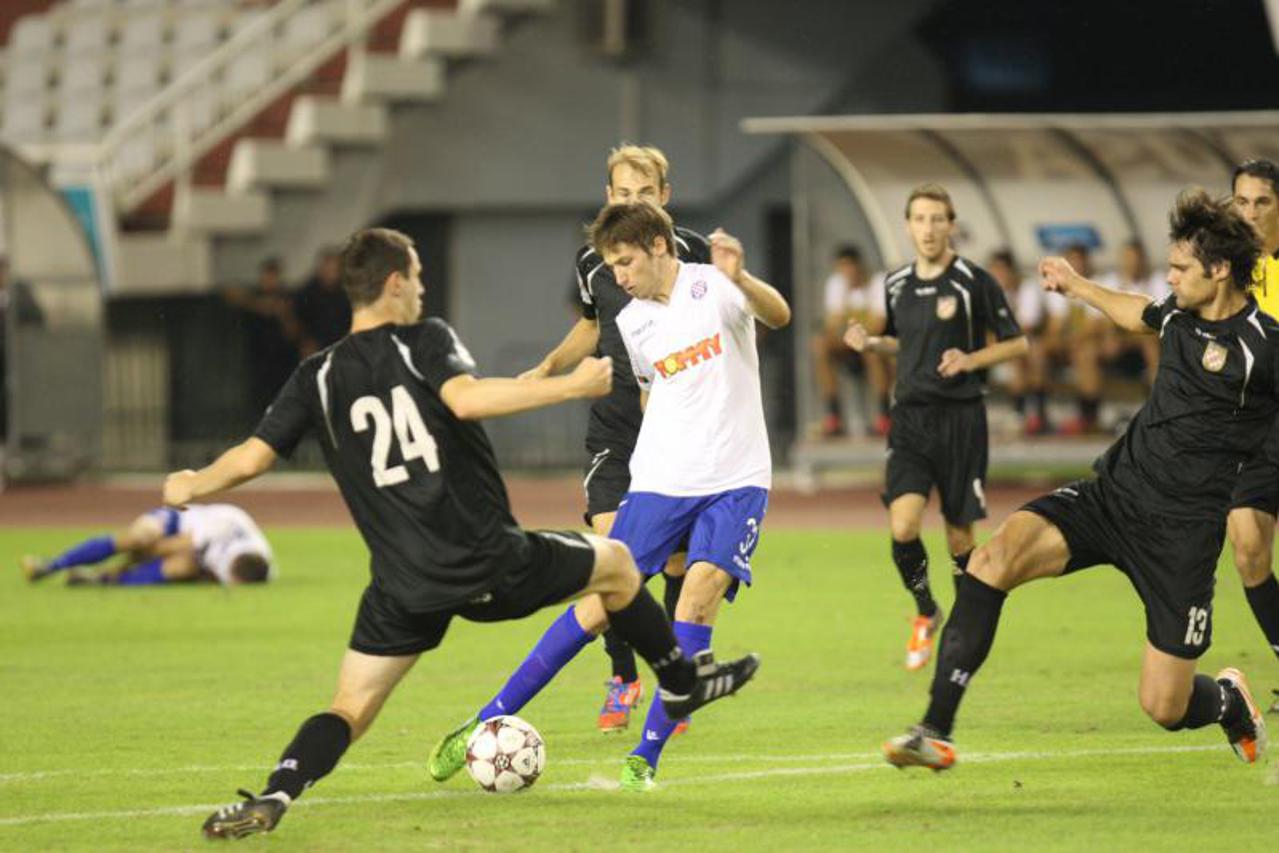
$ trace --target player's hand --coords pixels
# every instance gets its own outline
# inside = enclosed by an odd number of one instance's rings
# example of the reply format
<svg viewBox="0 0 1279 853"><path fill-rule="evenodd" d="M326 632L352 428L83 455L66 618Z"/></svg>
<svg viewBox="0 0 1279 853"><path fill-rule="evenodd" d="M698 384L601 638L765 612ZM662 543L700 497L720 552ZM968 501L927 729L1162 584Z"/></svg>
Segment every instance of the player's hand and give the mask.
<svg viewBox="0 0 1279 853"><path fill-rule="evenodd" d="M1042 259L1039 264L1039 271L1044 289L1049 292L1060 293L1069 296L1072 292L1074 283L1081 278L1078 273L1068 261L1061 257L1049 256Z"/></svg>
<svg viewBox="0 0 1279 853"><path fill-rule="evenodd" d="M971 355L957 348L951 348L944 352L938 368L939 374L945 378L949 378L972 371L973 367Z"/></svg>
<svg viewBox="0 0 1279 853"><path fill-rule="evenodd" d="M744 265L744 250L740 240L727 233L721 228L717 228L709 236L711 255L712 262L722 273L735 283L740 281Z"/></svg>
<svg viewBox="0 0 1279 853"><path fill-rule="evenodd" d="M539 379L548 377L550 374L550 368L544 363L539 363L538 365L519 374L517 378L522 379Z"/></svg>
<svg viewBox="0 0 1279 853"><path fill-rule="evenodd" d="M611 391L613 378L612 359L608 356L601 358L588 357L582 360L570 375L574 382L574 386L580 397L589 398L605 396Z"/></svg>
<svg viewBox="0 0 1279 853"><path fill-rule="evenodd" d="M166 478L163 489L163 503L167 506L181 509L190 502L194 494L194 485L197 471L188 469L169 474Z"/></svg>
<svg viewBox="0 0 1279 853"><path fill-rule="evenodd" d="M844 344L854 351L860 353L865 352L869 344L869 333L865 326L855 319L850 319L842 337Z"/></svg>

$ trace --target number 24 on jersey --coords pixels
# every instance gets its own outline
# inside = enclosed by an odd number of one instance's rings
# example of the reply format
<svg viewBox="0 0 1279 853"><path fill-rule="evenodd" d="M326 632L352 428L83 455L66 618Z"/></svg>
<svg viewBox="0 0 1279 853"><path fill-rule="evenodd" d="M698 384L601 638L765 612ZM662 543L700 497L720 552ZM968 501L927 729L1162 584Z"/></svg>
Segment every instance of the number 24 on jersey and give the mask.
<svg viewBox="0 0 1279 853"><path fill-rule="evenodd" d="M376 486L382 488L403 483L411 477L406 464L415 459L421 459L429 472L437 472L440 468L437 444L427 428L413 399L403 385L396 385L391 392L391 411L389 412L381 399L371 395L360 397L351 406L350 413L352 428L357 433L367 432L371 424L374 430L371 459L373 479ZM393 435L398 442L402 464L388 465Z"/></svg>

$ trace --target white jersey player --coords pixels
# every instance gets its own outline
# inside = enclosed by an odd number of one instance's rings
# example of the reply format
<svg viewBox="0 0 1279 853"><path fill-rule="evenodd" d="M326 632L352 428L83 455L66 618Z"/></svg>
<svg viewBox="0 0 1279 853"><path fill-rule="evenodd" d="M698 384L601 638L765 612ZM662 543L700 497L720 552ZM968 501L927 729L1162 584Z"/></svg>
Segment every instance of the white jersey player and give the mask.
<svg viewBox="0 0 1279 853"><path fill-rule="evenodd" d="M751 584L751 557L758 543L771 485L771 459L763 410L755 332L756 319L775 329L790 322L790 308L777 290L744 270L742 244L720 230L710 235L713 265L682 263L676 258L672 220L661 210L647 204L607 206L592 225L590 240L632 299L616 320L645 402L644 418L631 462L631 483L610 535L628 545L642 574L660 573L671 554L687 542L686 579L675 613L674 627L684 652L692 657L709 650L713 624L722 599L732 600L741 582ZM651 785L661 752L678 721L669 720L659 703L652 703L639 745L625 762L622 787L641 790Z"/></svg>
<svg viewBox="0 0 1279 853"><path fill-rule="evenodd" d="M29 580L38 581L54 573L69 570L68 583L92 583L131 586L205 580L227 585L264 582L274 578L276 572L273 552L261 530L246 512L230 504L192 505L183 512L164 507L144 513L122 532L88 538L51 560L32 556L24 557L20 566ZM119 562L91 575L80 570L119 555Z"/></svg>

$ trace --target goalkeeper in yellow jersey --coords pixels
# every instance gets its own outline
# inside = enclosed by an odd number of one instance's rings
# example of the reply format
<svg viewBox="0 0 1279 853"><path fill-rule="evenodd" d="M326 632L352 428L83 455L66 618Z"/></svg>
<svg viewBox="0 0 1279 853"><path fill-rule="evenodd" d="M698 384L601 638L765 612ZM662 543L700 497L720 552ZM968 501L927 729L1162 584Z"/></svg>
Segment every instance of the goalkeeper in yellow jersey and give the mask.
<svg viewBox="0 0 1279 853"><path fill-rule="evenodd" d="M1279 585L1271 569L1277 518L1279 514L1279 428L1278 424L1272 431L1262 452L1242 468L1231 502L1228 518L1228 535L1247 600L1272 650L1279 656ZM1235 168L1232 180L1232 196L1235 207L1258 233L1264 250L1254 270L1252 294L1261 310L1279 319L1279 165L1270 160L1254 159L1243 162ZM1279 714L1279 695L1278 691L1270 712Z"/></svg>

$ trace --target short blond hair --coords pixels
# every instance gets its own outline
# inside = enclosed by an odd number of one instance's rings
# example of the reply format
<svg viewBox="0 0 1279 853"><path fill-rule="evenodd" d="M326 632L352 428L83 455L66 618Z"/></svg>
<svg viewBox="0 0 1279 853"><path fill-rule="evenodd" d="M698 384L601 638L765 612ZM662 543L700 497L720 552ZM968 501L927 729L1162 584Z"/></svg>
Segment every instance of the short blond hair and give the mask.
<svg viewBox="0 0 1279 853"><path fill-rule="evenodd" d="M947 206L948 219L952 221L956 218L955 208L948 192L941 184L932 182L915 186L909 196L905 208L905 217L909 220L911 205L916 199L923 198L943 203Z"/></svg>
<svg viewBox="0 0 1279 853"><path fill-rule="evenodd" d="M624 143L611 151L607 163L608 185L612 186L612 176L617 165L625 164L648 177L656 177L659 189L666 188L669 162L661 150L653 146L643 146Z"/></svg>

